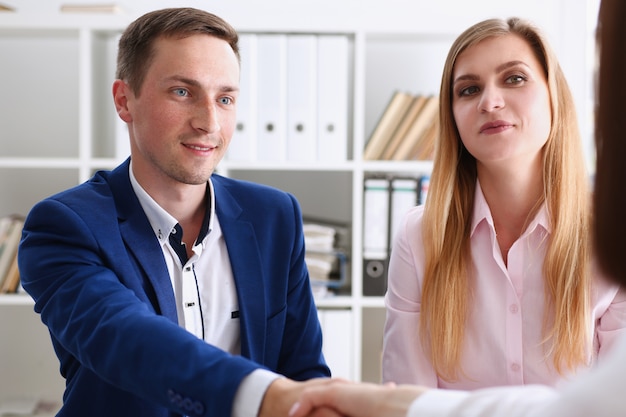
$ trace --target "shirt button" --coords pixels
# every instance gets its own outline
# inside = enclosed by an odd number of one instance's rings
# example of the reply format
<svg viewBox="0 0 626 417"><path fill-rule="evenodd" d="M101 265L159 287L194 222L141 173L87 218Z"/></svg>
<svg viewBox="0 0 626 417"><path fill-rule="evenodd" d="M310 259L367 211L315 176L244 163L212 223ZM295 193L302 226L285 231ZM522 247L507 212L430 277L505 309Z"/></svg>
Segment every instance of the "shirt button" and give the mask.
<svg viewBox="0 0 626 417"><path fill-rule="evenodd" d="M518 305L514 304L511 304L509 308L510 312L514 314L518 313L519 309Z"/></svg>
<svg viewBox="0 0 626 417"><path fill-rule="evenodd" d="M520 369L520 365L516 363L515 363L511 365L511 370L515 372L518 372Z"/></svg>

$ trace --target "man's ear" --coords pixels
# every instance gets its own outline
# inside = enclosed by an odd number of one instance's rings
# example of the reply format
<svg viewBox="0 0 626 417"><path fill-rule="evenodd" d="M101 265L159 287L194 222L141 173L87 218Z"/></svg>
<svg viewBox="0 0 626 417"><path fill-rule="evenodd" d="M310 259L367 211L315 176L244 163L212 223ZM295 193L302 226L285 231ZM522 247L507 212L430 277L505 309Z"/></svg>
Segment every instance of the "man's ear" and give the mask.
<svg viewBox="0 0 626 417"><path fill-rule="evenodd" d="M129 110L128 106L129 96L133 94L129 87L127 83L120 79L116 79L113 84L112 88L113 98L116 109L119 116L124 122L128 123L132 122L132 116Z"/></svg>

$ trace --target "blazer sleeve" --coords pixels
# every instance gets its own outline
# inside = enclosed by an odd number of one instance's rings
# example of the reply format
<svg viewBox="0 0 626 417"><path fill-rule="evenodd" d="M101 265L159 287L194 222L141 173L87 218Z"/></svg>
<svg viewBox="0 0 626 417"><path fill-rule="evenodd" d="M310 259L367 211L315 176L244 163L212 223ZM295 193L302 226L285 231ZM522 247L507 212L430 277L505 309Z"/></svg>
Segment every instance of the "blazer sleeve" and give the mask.
<svg viewBox="0 0 626 417"><path fill-rule="evenodd" d="M29 214L25 223L18 259L23 286L35 301L35 309L49 329L61 366L61 372L68 381L65 401L73 401L71 394L72 384L90 391L90 399L84 398L76 401L99 401L114 387L147 401L187 415L230 415L233 398L241 380L259 366L242 357L229 355L197 338L169 319L156 313L155 308L122 283L119 274L138 274L124 258L115 255L124 252L122 239L113 237L118 227L114 207L107 206L107 199L101 200L99 207L82 205L70 197L63 199L48 199L36 205ZM96 374L102 384L89 387L81 387L81 374ZM113 213L109 222L106 217L109 210ZM193 413L189 410L190 403L195 409ZM94 382L92 377L84 379Z"/></svg>

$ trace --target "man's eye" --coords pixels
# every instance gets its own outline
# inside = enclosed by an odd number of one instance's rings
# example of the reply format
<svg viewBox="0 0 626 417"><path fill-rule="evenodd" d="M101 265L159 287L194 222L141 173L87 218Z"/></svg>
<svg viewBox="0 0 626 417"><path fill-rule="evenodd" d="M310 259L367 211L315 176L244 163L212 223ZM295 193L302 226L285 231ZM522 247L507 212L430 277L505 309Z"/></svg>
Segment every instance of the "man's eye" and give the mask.
<svg viewBox="0 0 626 417"><path fill-rule="evenodd" d="M188 94L187 90L182 88L178 88L180 89L175 89L174 92L177 96L184 97L186 97Z"/></svg>
<svg viewBox="0 0 626 417"><path fill-rule="evenodd" d="M219 99L221 103L227 105L232 104L233 101L232 98L228 97L222 97Z"/></svg>

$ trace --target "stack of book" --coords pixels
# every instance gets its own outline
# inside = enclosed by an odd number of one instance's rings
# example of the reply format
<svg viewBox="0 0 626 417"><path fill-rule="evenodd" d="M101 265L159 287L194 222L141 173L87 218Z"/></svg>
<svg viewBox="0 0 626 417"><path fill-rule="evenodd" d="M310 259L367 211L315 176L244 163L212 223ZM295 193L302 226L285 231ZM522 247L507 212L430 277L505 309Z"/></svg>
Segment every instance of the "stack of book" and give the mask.
<svg viewBox="0 0 626 417"><path fill-rule="evenodd" d="M14 293L18 291L19 287L19 274L17 262L17 250L21 237L24 220L21 216L12 215L0 218L0 293Z"/></svg>
<svg viewBox="0 0 626 417"><path fill-rule="evenodd" d="M335 257L333 253L334 248L335 232L334 228L317 224L304 224L304 230L306 253L305 258L311 281L326 282L330 279L330 275L335 261Z"/></svg>
<svg viewBox="0 0 626 417"><path fill-rule="evenodd" d="M344 286L347 280L346 271L346 264L345 247L343 249L342 236L347 229L329 224L308 221L304 225L304 235L306 251L305 256L305 260L309 274L310 280L316 297L321 297L329 294L328 289L338 289Z"/></svg>
<svg viewBox="0 0 626 417"><path fill-rule="evenodd" d="M427 160L432 159L436 140L439 133L439 119L438 115L439 97L432 95L413 95L406 92L396 91L392 96L379 121L372 133L366 145L363 160Z"/></svg>

